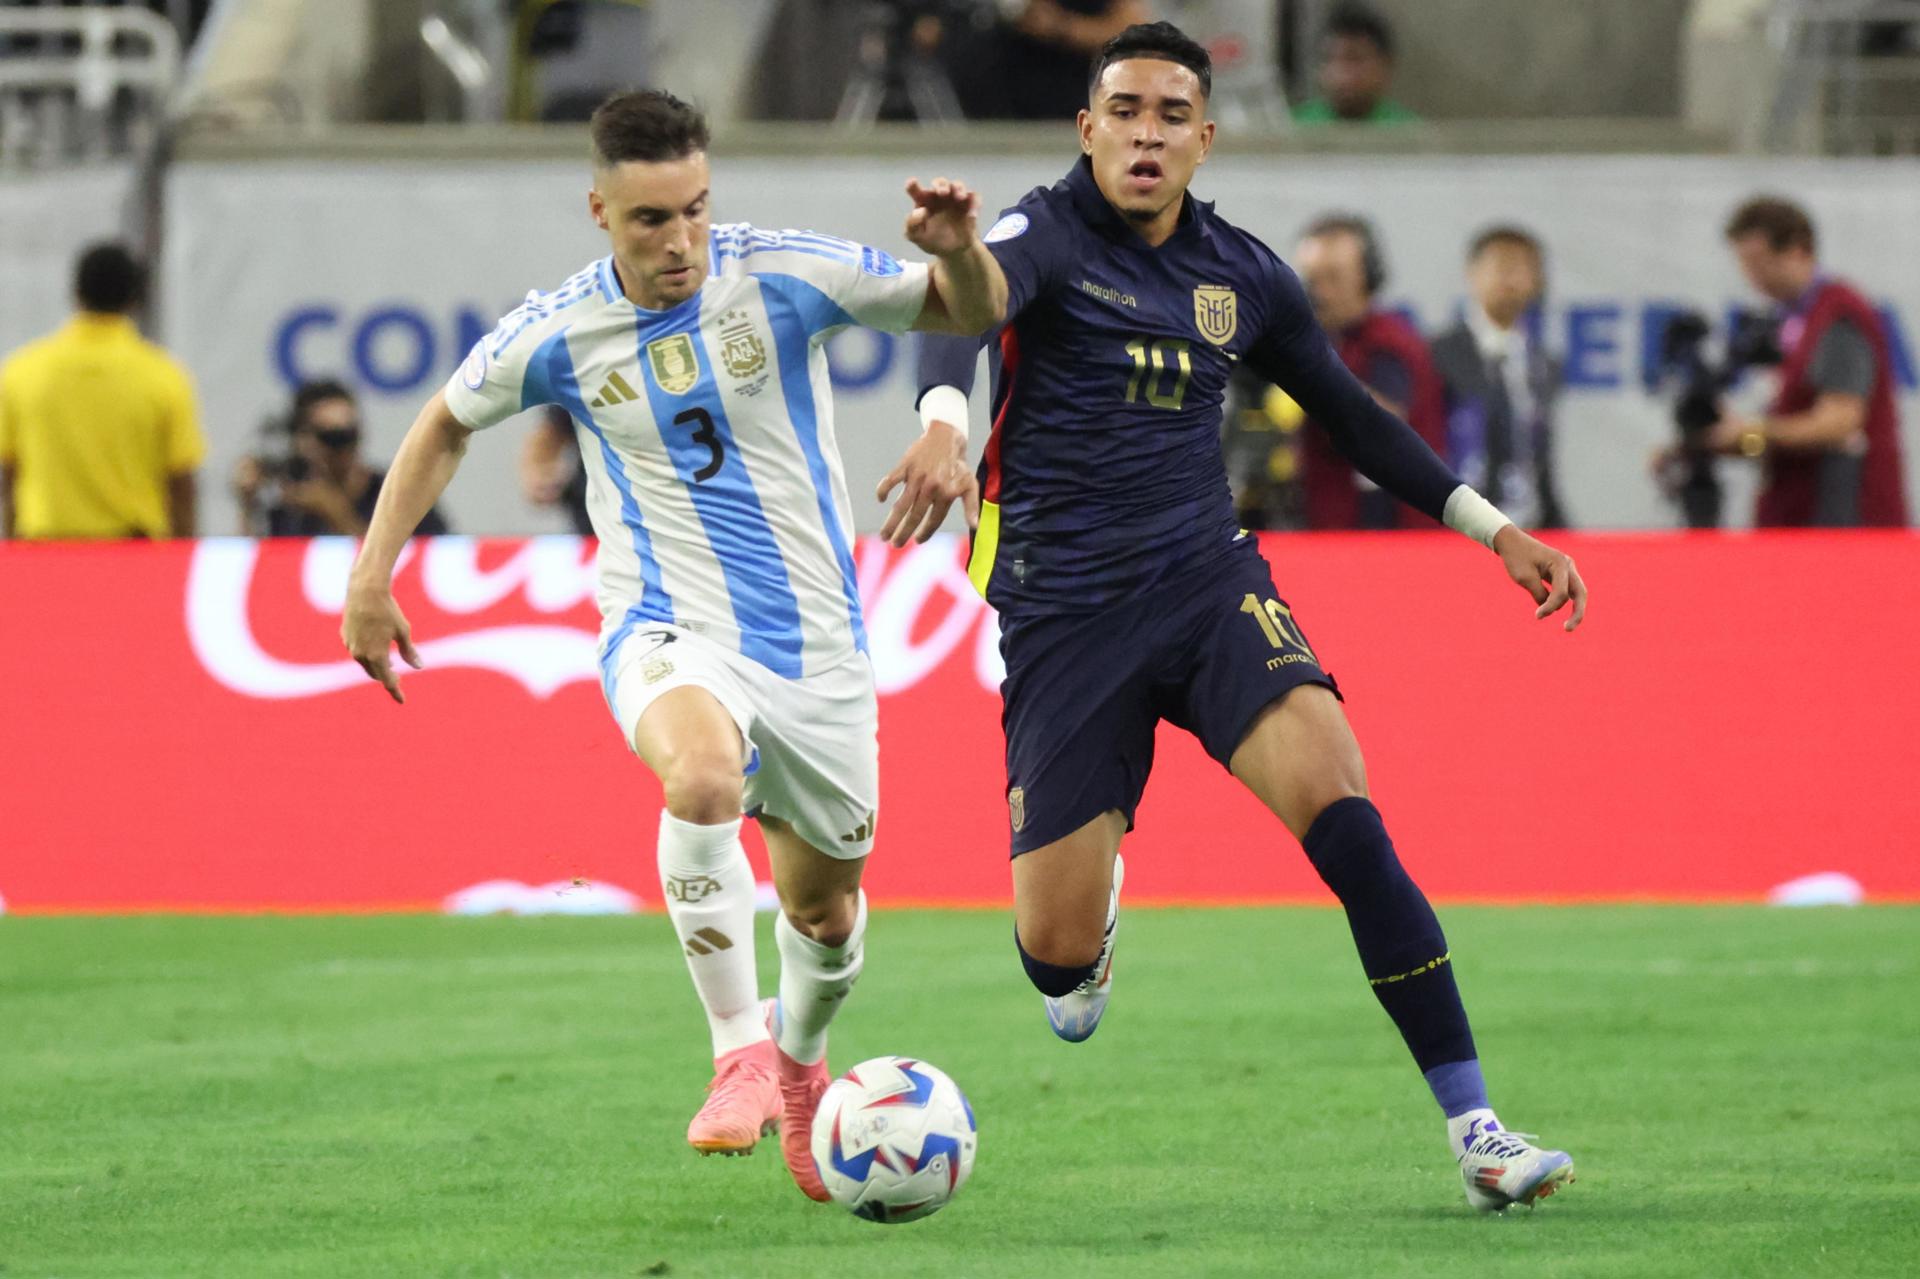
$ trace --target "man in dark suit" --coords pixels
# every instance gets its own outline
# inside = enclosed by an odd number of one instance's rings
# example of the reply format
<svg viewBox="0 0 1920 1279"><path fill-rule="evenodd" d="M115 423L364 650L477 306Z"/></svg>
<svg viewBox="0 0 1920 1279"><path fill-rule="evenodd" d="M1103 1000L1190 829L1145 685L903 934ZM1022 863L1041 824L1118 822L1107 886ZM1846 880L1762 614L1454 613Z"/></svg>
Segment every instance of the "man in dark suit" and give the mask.
<svg viewBox="0 0 1920 1279"><path fill-rule="evenodd" d="M1545 290L1544 253L1536 237L1515 225L1491 226L1472 239L1467 260L1468 303L1460 320L1432 343L1432 354L1445 386L1448 457L1460 474L1524 528L1561 528L1569 522L1557 492L1553 466L1553 409L1560 387L1560 366L1526 324L1527 313Z"/></svg>

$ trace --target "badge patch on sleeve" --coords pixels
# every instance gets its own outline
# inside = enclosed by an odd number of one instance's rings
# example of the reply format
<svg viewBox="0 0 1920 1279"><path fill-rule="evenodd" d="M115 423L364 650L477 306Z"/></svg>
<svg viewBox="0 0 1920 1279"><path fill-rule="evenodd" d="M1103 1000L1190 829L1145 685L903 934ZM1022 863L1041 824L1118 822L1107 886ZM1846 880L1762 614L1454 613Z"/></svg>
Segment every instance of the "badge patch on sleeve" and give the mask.
<svg viewBox="0 0 1920 1279"><path fill-rule="evenodd" d="M989 230L983 238L986 243L994 243L1012 239L1024 233L1029 228L1029 219L1023 213L1013 212L1002 216Z"/></svg>
<svg viewBox="0 0 1920 1279"><path fill-rule="evenodd" d="M884 251L870 247L863 247L861 251L861 267L866 274L882 278L900 275L904 269L900 262Z"/></svg>
<svg viewBox="0 0 1920 1279"><path fill-rule="evenodd" d="M463 382L468 389L476 392L480 390L484 383L488 372L488 357L485 349L486 343L483 339L474 345L462 368Z"/></svg>

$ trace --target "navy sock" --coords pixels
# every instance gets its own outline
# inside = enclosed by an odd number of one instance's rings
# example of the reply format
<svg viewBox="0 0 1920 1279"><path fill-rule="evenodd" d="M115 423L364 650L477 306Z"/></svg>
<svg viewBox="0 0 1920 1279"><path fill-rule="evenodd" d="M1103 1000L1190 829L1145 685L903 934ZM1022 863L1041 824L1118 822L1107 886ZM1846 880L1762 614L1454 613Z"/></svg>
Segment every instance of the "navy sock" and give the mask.
<svg viewBox="0 0 1920 1279"><path fill-rule="evenodd" d="M1075 966L1059 966L1037 959L1027 952L1020 940L1016 928L1015 941L1025 970L1031 982L1041 993L1053 997L1059 997L1070 993L1093 975L1098 963L1098 956L1083 965Z"/></svg>
<svg viewBox="0 0 1920 1279"><path fill-rule="evenodd" d="M1362 964L1376 997L1394 1022L1423 1073L1451 1064L1473 1062L1477 1056L1442 930L1426 898L1401 866L1377 809L1365 798L1349 797L1328 806L1313 823L1302 843L1317 872L1343 905ZM1457 1094L1442 1098L1436 1084L1436 1096L1444 1107L1459 1100Z"/></svg>

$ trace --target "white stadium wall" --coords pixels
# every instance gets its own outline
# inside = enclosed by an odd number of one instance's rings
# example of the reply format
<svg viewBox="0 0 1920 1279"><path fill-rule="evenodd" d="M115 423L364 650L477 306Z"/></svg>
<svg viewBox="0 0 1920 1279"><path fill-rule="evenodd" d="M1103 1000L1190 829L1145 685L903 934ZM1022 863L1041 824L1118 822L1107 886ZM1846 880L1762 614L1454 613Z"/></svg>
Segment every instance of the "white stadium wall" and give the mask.
<svg viewBox="0 0 1920 1279"><path fill-rule="evenodd" d="M1393 274L1384 296L1435 329L1459 306L1462 244L1480 226L1509 219L1537 229L1550 249L1546 335L1567 360L1569 385L1560 420L1562 486L1575 521L1590 526L1655 529L1677 521L1646 478L1647 455L1670 435L1666 406L1642 389L1645 353L1664 306L1694 306L1716 315L1735 303L1753 304L1718 234L1729 208L1759 189L1801 196L1812 209L1830 268L1863 284L1895 320L1911 488L1920 489L1920 412L1912 354L1920 337L1920 168L1908 163L1675 157L1215 157L1195 189L1288 256L1296 228L1323 209L1361 210L1378 223ZM418 405L459 363L472 340L532 288L550 289L605 248L586 216L584 167L558 161L204 161L181 163L169 174L163 287L165 337L197 375L212 441L203 527L229 531L236 513L223 479L265 414L284 405L289 377L341 374L363 391L373 453L389 456ZM716 218L829 231L904 253L902 179L944 172L974 182L994 209L1062 173L1072 153L930 159L719 157L715 177ZM861 530L876 529L882 510L866 496L913 434L913 341L852 332L834 340L838 428ZM478 442L445 507L462 532L523 532L557 529L557 518L522 503L513 477L517 435L509 428ZM1744 521L1750 487L1733 485L1728 511Z"/></svg>
<svg viewBox="0 0 1920 1279"><path fill-rule="evenodd" d="M72 307L73 266L79 254L93 241L131 236L139 229L133 217L137 175L129 164L103 164L46 172L0 176L0 357L61 325Z"/></svg>

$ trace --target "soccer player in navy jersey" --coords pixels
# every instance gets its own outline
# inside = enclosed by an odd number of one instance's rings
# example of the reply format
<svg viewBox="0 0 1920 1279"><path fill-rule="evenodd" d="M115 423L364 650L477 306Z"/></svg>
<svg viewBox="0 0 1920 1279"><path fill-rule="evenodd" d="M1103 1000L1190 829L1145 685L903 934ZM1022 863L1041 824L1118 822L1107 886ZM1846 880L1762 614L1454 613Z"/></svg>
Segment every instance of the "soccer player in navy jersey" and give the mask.
<svg viewBox="0 0 1920 1279"><path fill-rule="evenodd" d="M1368 790L1364 764L1335 687L1234 512L1219 443L1223 391L1238 360L1290 393L1360 472L1404 502L1489 546L1544 619L1567 607L1566 631L1583 620L1587 592L1570 559L1516 527L1455 475L1407 425L1378 404L1335 356L1295 275L1271 250L1186 191L1213 140L1208 53L1168 23L1132 26L1102 49L1079 122L1082 156L1061 182L1029 192L985 236L1010 284L1009 320L998 335L993 424L977 474L981 507L968 574L1002 616L1003 690L1017 948L1057 1035L1078 1042L1094 1032L1109 997L1123 863L1117 854L1148 776L1158 720L1184 727L1287 826L1345 909L1366 975L1441 1105L1470 1203L1486 1211L1536 1201L1572 1179L1572 1159L1502 1129L1490 1106L1444 937L1430 904L1402 867ZM921 411L932 443L965 456L965 402L979 341L929 337L923 354ZM926 531L924 484L898 502L882 531L898 542Z"/></svg>

